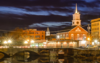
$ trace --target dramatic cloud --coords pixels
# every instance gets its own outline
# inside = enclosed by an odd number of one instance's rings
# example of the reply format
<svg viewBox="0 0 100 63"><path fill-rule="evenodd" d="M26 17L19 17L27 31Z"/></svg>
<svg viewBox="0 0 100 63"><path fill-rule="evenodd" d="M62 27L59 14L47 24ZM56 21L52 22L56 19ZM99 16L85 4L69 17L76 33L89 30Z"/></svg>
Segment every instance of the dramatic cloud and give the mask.
<svg viewBox="0 0 100 63"><path fill-rule="evenodd" d="M82 25L85 25L90 24L91 19L97 18L100 17L100 1L98 0L0 0L0 29L15 29L13 28L18 27L25 28L23 27L32 28L42 28L40 29L45 28L46 30L46 27L50 27L50 28L55 30L54 27L57 29L57 28L61 28L61 29L68 26L71 26L72 18L73 20L72 15L74 14L75 8L75 6L76 2L78 6L78 11L79 11L81 15L81 19Z"/></svg>
<svg viewBox="0 0 100 63"><path fill-rule="evenodd" d="M31 27L53 27L54 28L65 25L66 26L72 25L71 24L71 22L45 22L41 23L35 23L31 25L28 26Z"/></svg>

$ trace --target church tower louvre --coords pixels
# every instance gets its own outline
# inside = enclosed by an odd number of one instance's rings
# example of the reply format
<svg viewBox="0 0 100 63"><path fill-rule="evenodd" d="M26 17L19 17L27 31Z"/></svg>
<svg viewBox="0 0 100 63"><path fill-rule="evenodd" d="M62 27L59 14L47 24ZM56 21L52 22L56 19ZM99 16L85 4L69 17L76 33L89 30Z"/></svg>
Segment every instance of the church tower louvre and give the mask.
<svg viewBox="0 0 100 63"><path fill-rule="evenodd" d="M75 13L73 15L72 26L81 26L80 14L77 9L77 3L76 6Z"/></svg>

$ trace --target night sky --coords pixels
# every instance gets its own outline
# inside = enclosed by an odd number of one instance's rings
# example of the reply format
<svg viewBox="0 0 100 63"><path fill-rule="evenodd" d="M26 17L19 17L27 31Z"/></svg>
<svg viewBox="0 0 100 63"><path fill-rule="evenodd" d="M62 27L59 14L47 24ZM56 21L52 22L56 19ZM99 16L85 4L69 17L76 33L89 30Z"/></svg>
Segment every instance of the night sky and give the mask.
<svg viewBox="0 0 100 63"><path fill-rule="evenodd" d="M76 2L78 6L78 11L80 12L81 16L82 25L85 25L90 24L91 19L99 18L100 16L100 1L98 0L0 0L0 30L11 30L16 28L17 27L24 28L22 29L27 28L33 28L33 29L35 28L39 30L46 30L46 27L50 27L50 30L58 30L64 28L68 26L71 26L72 18L72 14L74 14Z"/></svg>

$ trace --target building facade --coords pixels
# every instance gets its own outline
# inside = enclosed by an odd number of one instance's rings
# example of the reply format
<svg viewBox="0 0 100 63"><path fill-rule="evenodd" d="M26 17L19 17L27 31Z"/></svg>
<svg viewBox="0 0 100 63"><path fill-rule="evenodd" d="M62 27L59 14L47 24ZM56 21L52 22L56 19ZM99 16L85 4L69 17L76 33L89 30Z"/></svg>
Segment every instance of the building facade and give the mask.
<svg viewBox="0 0 100 63"><path fill-rule="evenodd" d="M39 40L45 40L45 31L40 31L36 29L25 29L27 30L23 30L23 36L28 39Z"/></svg>
<svg viewBox="0 0 100 63"><path fill-rule="evenodd" d="M99 37L100 39L100 18L95 18L97 19L92 19L91 22L91 35L93 40L92 41L96 40L100 41Z"/></svg>
<svg viewBox="0 0 100 63"><path fill-rule="evenodd" d="M85 46L89 43L86 42L87 35L88 33L85 29L84 30L81 26L80 14L77 9L77 3L76 6L75 13L73 15L72 26L68 27L63 30L62 30L58 33L57 34L57 40L66 40L62 42L66 42L68 45L66 46L70 46L73 47L71 46L76 47L77 45L81 46ZM83 41L84 41L84 42L83 43Z"/></svg>

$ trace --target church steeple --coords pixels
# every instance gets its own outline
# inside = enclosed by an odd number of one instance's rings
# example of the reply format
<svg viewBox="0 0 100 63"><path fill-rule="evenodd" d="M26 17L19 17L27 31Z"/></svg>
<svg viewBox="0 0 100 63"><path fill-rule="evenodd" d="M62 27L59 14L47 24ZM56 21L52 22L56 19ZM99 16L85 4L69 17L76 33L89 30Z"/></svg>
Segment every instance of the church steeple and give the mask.
<svg viewBox="0 0 100 63"><path fill-rule="evenodd" d="M75 13L78 13L77 6L77 2L76 5Z"/></svg>
<svg viewBox="0 0 100 63"><path fill-rule="evenodd" d="M50 32L49 27L47 27L46 36L50 36Z"/></svg>
<svg viewBox="0 0 100 63"><path fill-rule="evenodd" d="M79 25L80 26L81 25L80 14L77 9L77 5L76 3L75 13L73 15L72 26L76 26Z"/></svg>

